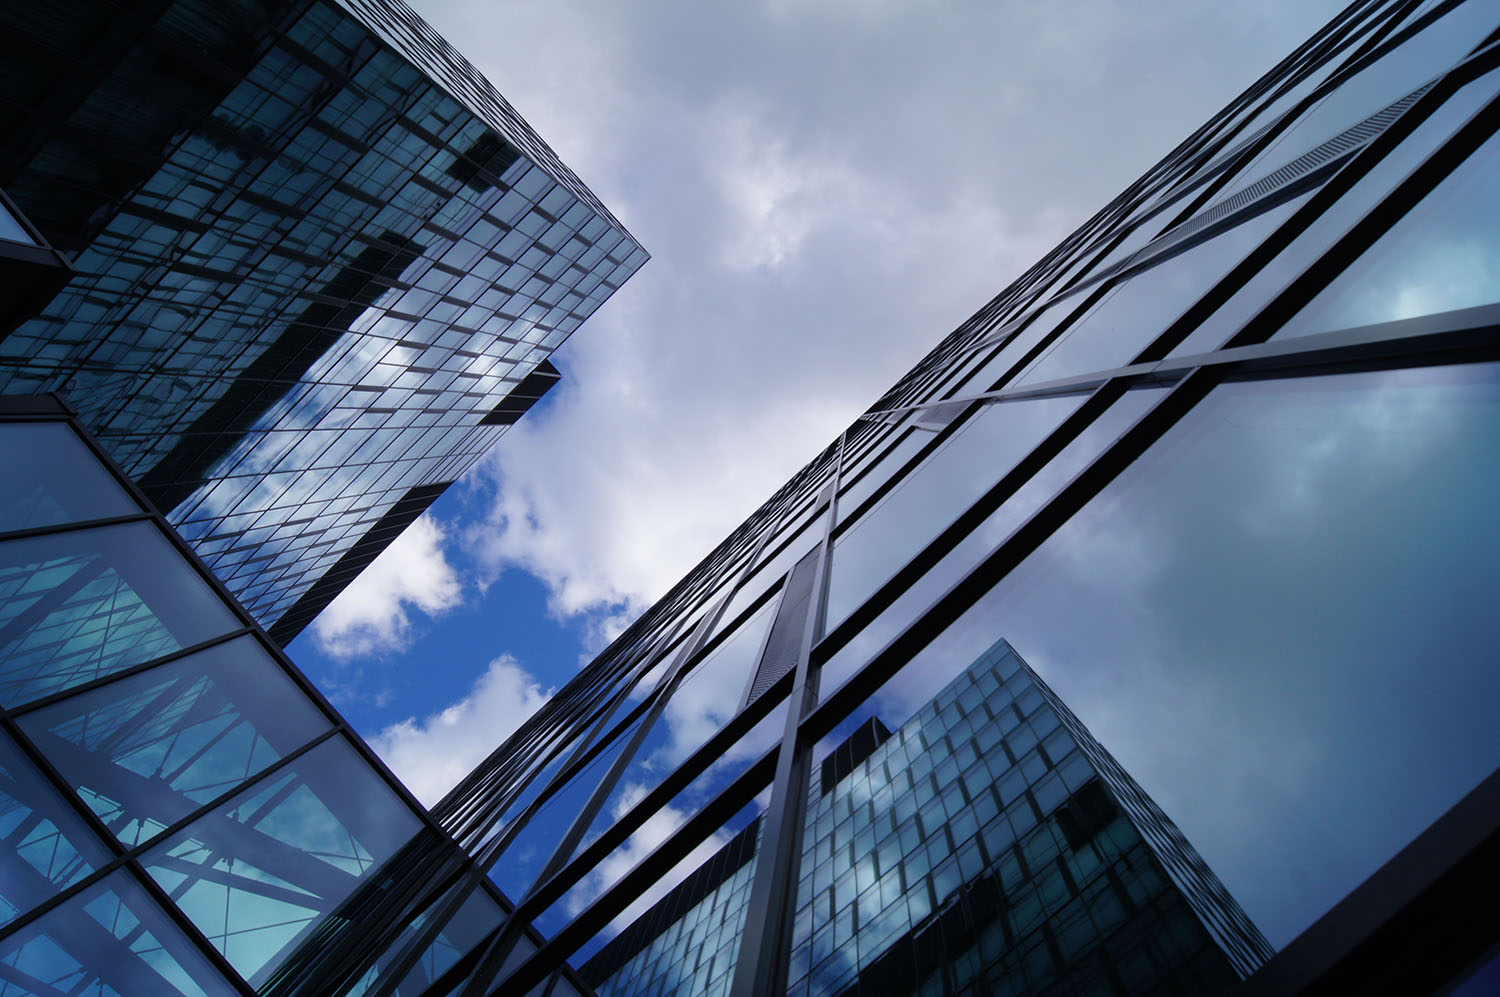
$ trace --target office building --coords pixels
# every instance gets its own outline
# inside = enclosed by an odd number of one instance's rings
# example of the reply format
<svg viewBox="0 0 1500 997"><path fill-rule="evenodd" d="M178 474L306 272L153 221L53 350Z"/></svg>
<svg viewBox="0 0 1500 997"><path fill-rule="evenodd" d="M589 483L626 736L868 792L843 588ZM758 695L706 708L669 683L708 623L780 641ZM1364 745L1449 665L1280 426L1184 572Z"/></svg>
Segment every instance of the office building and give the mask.
<svg viewBox="0 0 1500 997"><path fill-rule="evenodd" d="M10 467L0 486L0 921L0 994L76 993L138 995L250 993L319 922L414 840L433 853L456 850L449 838L266 635L56 398L34 395L0 402L0 439ZM505 915L504 900L492 884L480 883L451 922L404 974L398 993L417 994ZM574 993L565 972L554 993ZM525 935L521 951L533 950L541 938Z"/></svg>
<svg viewBox="0 0 1500 997"><path fill-rule="evenodd" d="M252 614L284 645L558 379L547 358L647 258L640 246L480 74L399 0L261 0L127 4L71 0L45 4L7 3L0 14L6 70L0 77L0 119L9 138L0 159L0 186L75 272L39 313L0 339L0 394L58 392Z"/></svg>
<svg viewBox="0 0 1500 997"><path fill-rule="evenodd" d="M674 902L700 888L719 899L691 927L695 974L735 995L837 992L919 975L930 992L1069 985L1085 976L1111 994L1146 986L1152 971L1212 987L1201 934L1181 945L1171 968L1110 935L1109 902L1131 888L1094 893L1069 840L1115 808L1171 886L1151 910L1180 924L1184 904L1238 976L1262 955L1235 901L1280 951L1236 986L1246 994L1440 992L1483 973L1499 939L1488 917L1500 863L1500 744L1493 602L1500 496L1500 306L1494 274L1500 108L1500 13L1482 0L1359 0L1278 65L946 338L424 816L414 809L404 842L348 818L345 835L298 839L296 822L260 818L305 797L279 781L294 755L269 739L225 788L198 808L113 818L134 780L67 768L65 707L102 690L126 692L175 660L137 599L117 603L131 640L85 643L119 583L79 575L79 610L55 556L24 563L30 526L0 536L24 571L4 596L5 625L31 643L61 642L16 679L60 690L5 702L4 731L42 780L15 791L49 817L8 829L16 862L45 867L51 901L21 897L0 941L7 984L46 993L19 965L18 946L91 954L68 936L104 919L161 979L197 976L200 956L243 994L394 993L419 967L425 994L546 994L589 986L566 970L607 952L659 904L686 925ZM958 678L1011 659L1005 639L1054 693L1017 691L1027 730L1054 714L1099 775L1099 794L1021 756L1025 807L995 782L988 795L1020 845L1010 879L999 826L959 765L1006 720L988 691L958 682L960 704L929 727L924 709ZM853 834L855 902L846 909L833 863L837 808L860 792L897 794L902 772L930 763L934 835L887 913L884 883L861 884L864 844ZM112 849L79 878L49 836L77 817ZM874 722L915 715L926 751L914 759ZM156 906L122 920L88 890L143 891ZM734 701L689 734L673 723L682 702ZM692 980L684 960L657 960L645 980ZM192 906L193 891L233 891L251 902ZM331 899L286 930L276 909ZM157 775L158 748L124 767ZM476 896L511 913L469 918ZM1084 723L1120 766L1091 756ZM874 888L882 905L866 926L860 899ZM976 707L990 722L955 740ZM1194 850L1234 896L1225 901ZM46 538L91 532L47 525Z"/></svg>
<svg viewBox="0 0 1500 997"><path fill-rule="evenodd" d="M963 992L981 979L1001 993L1225 992L1270 955L1268 944L1172 824L1014 651L1002 640L893 733L873 716L821 763L809 794L787 993L915 994ZM601 997L727 993L747 907L758 820L580 968Z"/></svg>

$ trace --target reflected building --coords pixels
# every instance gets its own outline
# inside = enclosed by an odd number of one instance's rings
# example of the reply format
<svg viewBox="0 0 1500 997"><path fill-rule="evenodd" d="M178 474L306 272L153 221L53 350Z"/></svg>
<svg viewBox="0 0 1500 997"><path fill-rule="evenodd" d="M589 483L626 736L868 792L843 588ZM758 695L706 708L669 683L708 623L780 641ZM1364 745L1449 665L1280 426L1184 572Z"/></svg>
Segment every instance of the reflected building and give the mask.
<svg viewBox="0 0 1500 997"><path fill-rule="evenodd" d="M787 991L794 994L891 995L974 992L983 986L1000 993L1199 993L1227 991L1270 956L1269 945L1172 823L1014 651L1001 640L894 733L872 716L817 766L807 803ZM734 943L745 922L760 820L755 822L580 968L601 997L728 993L736 956Z"/></svg>
<svg viewBox="0 0 1500 997"><path fill-rule="evenodd" d="M0 117L9 140L0 156L0 186L75 271L51 301L0 340L0 394L58 391L76 407L84 423L278 642L289 642L371 559L481 456L557 377L546 358L647 258L642 248L481 75L400 0L186 0L142 6L75 0L54 4L6 4L0 14L7 71L0 82Z"/></svg>
<svg viewBox="0 0 1500 997"><path fill-rule="evenodd" d="M1217 991L1256 994L1474 992L1495 975L1492 897L1500 864L1500 673L1495 668L1494 566L1500 563L1500 282L1494 218L1500 214L1500 11L1480 0L1358 0L950 334L428 812L416 807L128 485L120 506L86 469L50 488L13 475L0 547L6 794L0 977L21 993L108 986L269 994L559 994L614 991L836 994L894 987L925 993ZM262 696L289 683L300 706L267 711ZM255 683L234 680L237 655L263 658ZM60 419L21 409L27 427ZM889 735L878 718L914 717Z"/></svg>

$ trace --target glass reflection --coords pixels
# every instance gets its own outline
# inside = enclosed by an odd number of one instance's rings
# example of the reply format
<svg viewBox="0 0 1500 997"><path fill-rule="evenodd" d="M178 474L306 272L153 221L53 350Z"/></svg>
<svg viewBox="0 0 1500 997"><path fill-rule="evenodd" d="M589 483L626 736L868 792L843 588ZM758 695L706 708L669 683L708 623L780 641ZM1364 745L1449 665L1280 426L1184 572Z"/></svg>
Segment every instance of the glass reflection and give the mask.
<svg viewBox="0 0 1500 997"><path fill-rule="evenodd" d="M959 514L1083 402L1083 395L995 403L983 409L923 465L915 470L839 540L835 548L826 614L827 627L835 626Z"/></svg>
<svg viewBox="0 0 1500 997"><path fill-rule="evenodd" d="M1417 204L1272 338L1290 338L1343 328L1387 322L1500 301L1500 236L1492 222L1500 215L1500 174L1492 167L1500 139L1491 138Z"/></svg>
<svg viewBox="0 0 1500 997"><path fill-rule="evenodd" d="M343 739L336 736L145 854L142 863L182 910L240 973L253 983L265 977L317 919L331 911L419 828L417 818Z"/></svg>
<svg viewBox="0 0 1500 997"><path fill-rule="evenodd" d="M117 671L239 627L239 621L152 523L131 523L0 543L0 702L10 706Z"/></svg>
<svg viewBox="0 0 1500 997"><path fill-rule="evenodd" d="M20 718L20 724L112 831L125 843L138 844L246 780L330 725L254 638L247 636L70 698Z"/></svg>
<svg viewBox="0 0 1500 997"><path fill-rule="evenodd" d="M107 851L62 797L6 737L0 733L0 926L35 907L109 859Z"/></svg>
<svg viewBox="0 0 1500 997"><path fill-rule="evenodd" d="M190 997L237 993L164 915L135 880L122 869L0 942L0 966L5 994L49 996L61 994L120 995L184 995Z"/></svg>
<svg viewBox="0 0 1500 997"><path fill-rule="evenodd" d="M1500 540L1493 510L1500 499L1500 467L1490 457L1500 425L1500 369L1486 365L1223 385L908 666L881 694L891 711L923 703L938 683L998 633L1005 635L1178 825L1274 944L1282 945L1343 896L1500 763L1500 734L1490 708L1500 697L1500 675L1491 665L1498 631L1491 598Z"/></svg>
<svg viewBox="0 0 1500 997"><path fill-rule="evenodd" d="M41 423L7 423L0 426L0 446L9 459L6 474L0 480L0 532L136 513L142 511L69 426L60 422Z"/></svg>

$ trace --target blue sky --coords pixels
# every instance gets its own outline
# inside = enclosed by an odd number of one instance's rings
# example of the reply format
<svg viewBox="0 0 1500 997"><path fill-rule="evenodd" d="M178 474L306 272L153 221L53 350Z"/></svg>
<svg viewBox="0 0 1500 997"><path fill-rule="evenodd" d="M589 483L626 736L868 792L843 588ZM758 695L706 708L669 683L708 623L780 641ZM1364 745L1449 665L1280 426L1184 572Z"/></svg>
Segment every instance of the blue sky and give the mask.
<svg viewBox="0 0 1500 997"><path fill-rule="evenodd" d="M416 7L477 64L653 254L653 259L554 356L564 381L289 648L293 656L421 797L430 802L489 749L946 333L1338 10L1338 2L1121 5L1095 0L1059 5L1028 3L763 2L721 4L429 0ZM682 732L720 705L706 696L676 720Z"/></svg>

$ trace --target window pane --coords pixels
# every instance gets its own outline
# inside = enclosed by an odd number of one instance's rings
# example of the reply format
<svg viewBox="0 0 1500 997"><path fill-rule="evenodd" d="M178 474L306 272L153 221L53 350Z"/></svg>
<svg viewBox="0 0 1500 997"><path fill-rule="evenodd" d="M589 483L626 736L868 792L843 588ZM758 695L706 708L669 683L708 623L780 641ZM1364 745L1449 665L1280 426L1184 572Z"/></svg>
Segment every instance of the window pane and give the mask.
<svg viewBox="0 0 1500 997"><path fill-rule="evenodd" d="M1493 722L1500 684L1492 653L1500 634L1493 603L1500 553L1500 465L1492 457L1500 423L1500 370L1493 364L1223 385L907 666L888 691L904 704L917 703L998 637L1007 639L1176 823L1275 945L1284 944L1370 874L1500 764L1500 727Z"/></svg>
<svg viewBox="0 0 1500 997"><path fill-rule="evenodd" d="M240 622L152 523L135 523L0 543L0 702L10 706L120 670L236 628Z"/></svg>
<svg viewBox="0 0 1500 997"><path fill-rule="evenodd" d="M1435 188L1272 338L1284 338L1403 319L1500 301L1500 236L1493 222L1500 214L1500 173L1493 168L1494 155L1500 141L1492 138Z"/></svg>
<svg viewBox="0 0 1500 997"><path fill-rule="evenodd" d="M128 844L137 844L231 789L327 728L329 723L255 639L247 636L77 696L20 718L21 725L113 832Z"/></svg>
<svg viewBox="0 0 1500 997"><path fill-rule="evenodd" d="M86 874L110 858L105 848L61 796L4 735L0 733L0 924L7 923Z"/></svg>
<svg viewBox="0 0 1500 997"><path fill-rule="evenodd" d="M153 903L143 888L122 870L0 942L0 963L4 972L6 996L11 994L166 995L182 994L191 997L238 993Z"/></svg>
<svg viewBox="0 0 1500 997"><path fill-rule="evenodd" d="M143 864L234 967L253 982L264 979L309 927L346 897L419 828L418 819L345 740L335 737L144 855Z"/></svg>
<svg viewBox="0 0 1500 997"><path fill-rule="evenodd" d="M59 423L9 423L0 426L0 450L8 455L7 473L0 480L0 532L141 512L137 505L67 424Z"/></svg>
<svg viewBox="0 0 1500 997"><path fill-rule="evenodd" d="M1116 288L1023 373L1016 384L1033 384L1127 364L1187 309L1188 305L1207 291L1289 217L1311 194L1306 192L1145 271L1137 273Z"/></svg>
<svg viewBox="0 0 1500 997"><path fill-rule="evenodd" d="M963 429L841 538L835 548L826 619L830 629L844 618L1006 472L1039 441L1082 403L1084 396L1064 396L991 404L975 415Z"/></svg>

